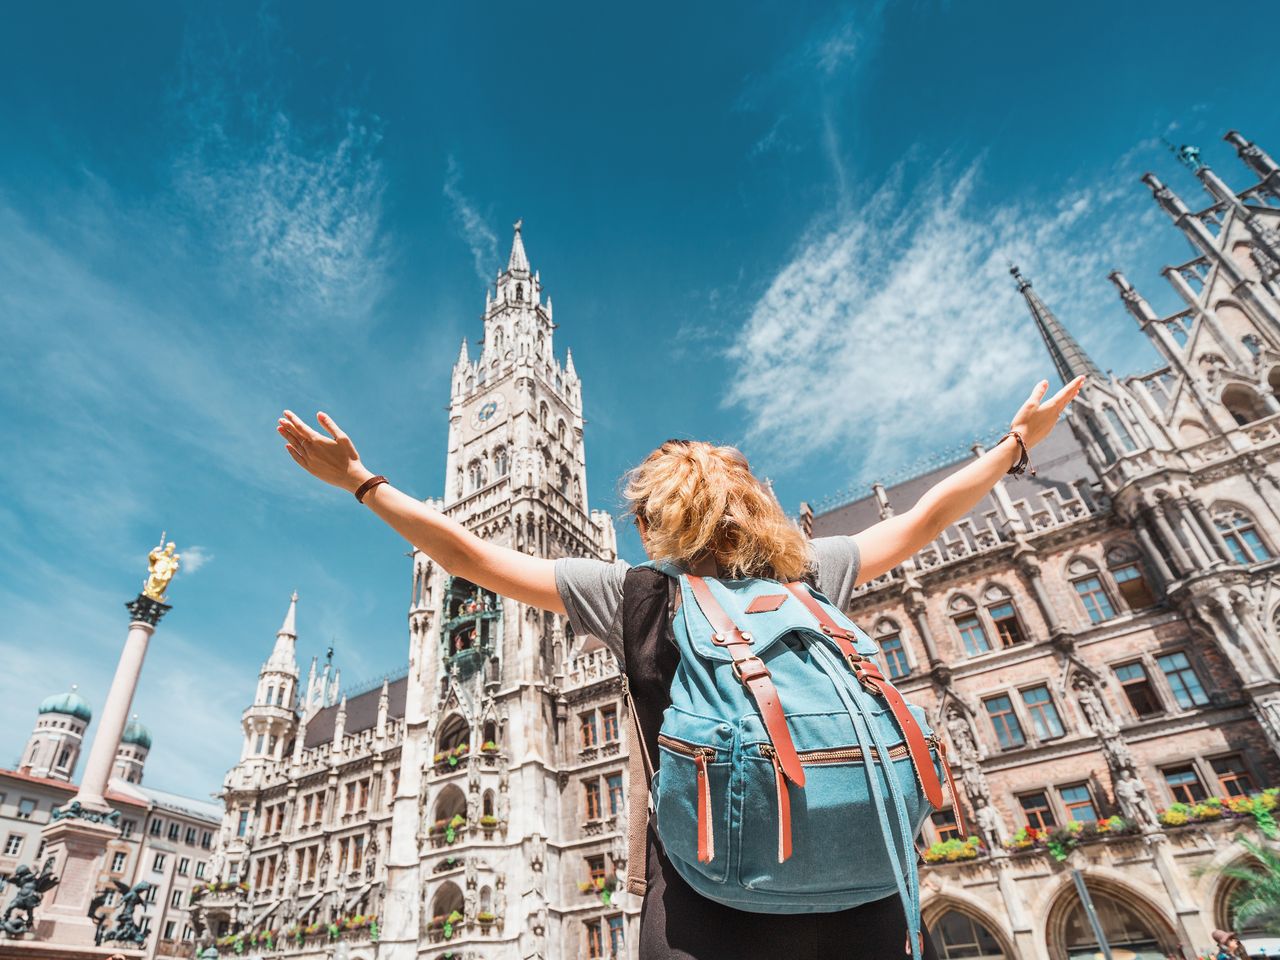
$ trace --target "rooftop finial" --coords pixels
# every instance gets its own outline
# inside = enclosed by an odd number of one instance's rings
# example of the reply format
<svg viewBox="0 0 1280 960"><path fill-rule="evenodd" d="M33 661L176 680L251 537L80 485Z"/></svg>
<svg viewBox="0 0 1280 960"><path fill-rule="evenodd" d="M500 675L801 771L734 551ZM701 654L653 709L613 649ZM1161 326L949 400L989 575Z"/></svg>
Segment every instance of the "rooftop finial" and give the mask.
<svg viewBox="0 0 1280 960"><path fill-rule="evenodd" d="M1103 373L1032 288L1031 282L1024 277L1016 265L1010 264L1010 272L1026 302L1058 373L1065 384L1081 374L1101 379Z"/></svg>

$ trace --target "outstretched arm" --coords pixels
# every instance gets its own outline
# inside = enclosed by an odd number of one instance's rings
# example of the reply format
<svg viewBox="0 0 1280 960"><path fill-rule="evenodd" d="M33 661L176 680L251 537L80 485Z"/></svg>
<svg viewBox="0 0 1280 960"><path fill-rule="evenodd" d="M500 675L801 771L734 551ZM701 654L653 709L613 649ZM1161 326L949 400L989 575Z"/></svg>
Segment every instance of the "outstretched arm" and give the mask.
<svg viewBox="0 0 1280 960"><path fill-rule="evenodd" d="M561 614L566 613L555 584L553 560L530 556L479 538L456 521L384 482L364 494L363 503L394 529L453 575L461 576L483 588L533 606ZM318 478L353 494L373 473L364 466L351 440L325 412L318 413L317 420L330 436L319 433L287 409L276 430L287 440L286 449L297 463Z"/></svg>
<svg viewBox="0 0 1280 960"><path fill-rule="evenodd" d="M1008 438L930 488L911 509L880 522L855 535L861 561L857 583L864 583L893 569L939 536L943 529L968 513L1019 458L1020 451L1016 440ZM1041 402L1048 388L1048 381L1040 381L1013 419L1010 429L1021 434L1027 447L1031 448L1048 436L1063 410L1079 391L1084 379L1078 376L1047 401Z"/></svg>

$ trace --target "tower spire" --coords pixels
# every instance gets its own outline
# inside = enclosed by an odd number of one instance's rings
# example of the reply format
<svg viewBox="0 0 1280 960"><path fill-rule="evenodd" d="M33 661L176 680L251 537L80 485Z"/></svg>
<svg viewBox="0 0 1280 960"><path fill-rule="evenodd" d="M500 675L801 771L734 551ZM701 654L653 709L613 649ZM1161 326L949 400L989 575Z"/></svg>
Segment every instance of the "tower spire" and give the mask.
<svg viewBox="0 0 1280 960"><path fill-rule="evenodd" d="M1058 373L1064 384L1082 374L1092 378L1103 379L1102 371L1094 362L1033 289L1031 282L1024 277L1016 265L1010 265L1010 272L1026 302Z"/></svg>
<svg viewBox="0 0 1280 960"><path fill-rule="evenodd" d="M529 264L522 239L522 219L518 219L514 224L514 238L507 268L507 272L518 271L529 272Z"/></svg>

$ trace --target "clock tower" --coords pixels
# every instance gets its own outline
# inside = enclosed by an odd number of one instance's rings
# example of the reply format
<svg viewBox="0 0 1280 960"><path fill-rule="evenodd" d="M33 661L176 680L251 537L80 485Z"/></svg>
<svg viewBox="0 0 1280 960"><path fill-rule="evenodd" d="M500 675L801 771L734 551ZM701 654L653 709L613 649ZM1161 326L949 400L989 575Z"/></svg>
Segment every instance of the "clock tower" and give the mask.
<svg viewBox="0 0 1280 960"><path fill-rule="evenodd" d="M595 895L589 931L582 916L549 916L564 876L578 883L623 837L622 788L625 753L617 736L620 689L616 668L595 640L573 636L564 617L495 594L453 573L415 549L409 618L410 644L403 741L387 863L388 889L378 955L389 960L416 958L424 942L488 943L484 956L577 956L585 939L622 922L619 907ZM427 502L484 539L539 557L616 558L614 522L604 510L589 510L583 442L582 387L569 352L562 365L554 353L553 303L529 263L518 221L508 262L487 291L478 356L464 342L452 372L443 497ZM602 711L601 729L611 731L607 759L585 764L575 733L583 711Z"/></svg>

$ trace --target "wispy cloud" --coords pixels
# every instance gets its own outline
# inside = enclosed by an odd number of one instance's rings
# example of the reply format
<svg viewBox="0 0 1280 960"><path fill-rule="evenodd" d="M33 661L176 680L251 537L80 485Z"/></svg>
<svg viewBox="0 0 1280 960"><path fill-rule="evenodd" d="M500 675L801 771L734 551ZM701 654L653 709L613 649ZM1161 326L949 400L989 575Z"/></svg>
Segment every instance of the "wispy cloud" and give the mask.
<svg viewBox="0 0 1280 960"><path fill-rule="evenodd" d="M497 258L497 238L475 206L460 189L462 170L455 157L451 155L448 159L448 164L442 192L450 203L455 223L473 258L477 277L486 284L490 279L490 271Z"/></svg>
<svg viewBox="0 0 1280 960"><path fill-rule="evenodd" d="M188 37L183 82L172 106L186 145L173 164L177 194L201 221L222 253L227 279L235 286L248 286L256 296L269 295L277 306L312 326L330 320L345 326L368 315L381 290L388 254L380 230L385 177L380 157L381 123L377 116L355 109L338 109L327 122L300 129L283 105L282 90L268 78L247 88L226 80L244 72L262 72L270 51L260 44L234 50L210 49ZM264 41L275 35L269 19L263 23Z"/></svg>
<svg viewBox="0 0 1280 960"><path fill-rule="evenodd" d="M980 167L976 164L957 174L941 164L915 190L904 190L902 169L864 204L814 224L759 298L728 355L736 366L726 402L745 410L752 443L776 462L798 463L818 453L836 457L851 472L867 478L894 468L922 448L981 430L1005 415L1009 397L1051 372L1007 273L1009 260L1018 259L1042 292L1090 346L1092 326L1079 321L1115 307L1104 274L1138 246L1155 217L1132 217L1107 187L1080 187L1048 207L1013 202L981 210L972 198Z"/></svg>

